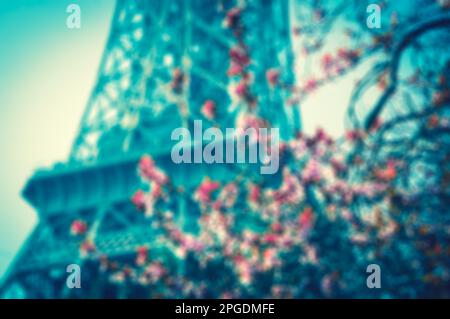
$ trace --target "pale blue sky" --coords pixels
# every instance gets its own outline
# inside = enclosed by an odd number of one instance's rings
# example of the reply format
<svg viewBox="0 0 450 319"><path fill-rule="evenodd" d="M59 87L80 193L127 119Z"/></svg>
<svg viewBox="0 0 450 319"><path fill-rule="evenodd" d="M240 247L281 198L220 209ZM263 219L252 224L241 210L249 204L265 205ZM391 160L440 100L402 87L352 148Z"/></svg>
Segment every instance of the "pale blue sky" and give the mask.
<svg viewBox="0 0 450 319"><path fill-rule="evenodd" d="M0 72L1 76L0 97L0 143L1 155L0 176L0 276L32 228L36 220L34 211L20 196L21 189L36 168L66 159L73 140L85 105L96 78L96 72L108 33L115 0L78 0L74 1L36 0L0 0ZM66 6L71 3L77 3L81 6L82 22L82 29L67 29L66 24Z"/></svg>
<svg viewBox="0 0 450 319"><path fill-rule="evenodd" d="M77 130L78 124L90 93L96 79L96 74L108 33L115 0L80 0L74 1L36 0L0 0L0 73L3 80L0 89L0 144L1 154L0 177L0 277L37 221L36 216L32 208L21 198L20 193L26 181L37 167L48 166L66 159ZM348 92L353 82L348 80L343 83L334 83L319 94L313 94L302 106L302 121L306 132L312 132L318 125L325 126L334 135L342 134L343 126L344 103L337 103L336 97L341 101L345 101L347 97L343 92ZM66 8L71 2L81 6L82 27L78 30L66 28Z"/></svg>

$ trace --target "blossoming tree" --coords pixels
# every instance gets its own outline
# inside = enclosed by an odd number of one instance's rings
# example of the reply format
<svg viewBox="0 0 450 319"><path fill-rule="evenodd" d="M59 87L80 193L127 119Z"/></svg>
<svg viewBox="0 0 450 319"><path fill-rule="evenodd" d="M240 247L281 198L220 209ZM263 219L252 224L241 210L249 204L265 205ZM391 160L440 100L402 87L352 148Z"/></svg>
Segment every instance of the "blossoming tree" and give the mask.
<svg viewBox="0 0 450 319"><path fill-rule="evenodd" d="M274 176L261 176L245 166L226 183L205 177L193 194L188 194L149 156L142 157L138 169L145 188L136 192L132 199L139 213L145 214L149 221L149 230L155 233L155 245L138 249L134 264L122 264L104 255L99 266L114 284L131 286L142 291L149 297L217 297L222 298L251 297L277 297L296 298L319 297L448 297L449 231L448 207L450 174L448 160L450 156L449 88L450 62L445 43L450 25L449 7L446 1L421 1L429 15L419 16L406 8L382 2L387 27L373 30L366 27L365 10L354 10L354 6L366 4L341 1L323 4L319 1L304 1L298 4L298 23L291 31L300 48L300 58L320 66L304 73L296 86L285 84L279 70L268 69L265 79L274 90L287 90L295 103L301 102L325 85L358 70L364 75L357 80L348 107L348 130L342 138L333 138L320 128L311 137L300 133L280 145L280 173ZM245 24L241 14L245 7L239 6L229 10L223 24L235 36L236 44L229 52L230 61L226 74L236 80L229 93L239 100L240 114L236 120L236 127L270 127L270 119L259 117L257 96L252 92L251 54L244 42ZM194 227L186 229L180 226L172 209L176 196L185 196L194 202L200 213ZM382 289L369 289L366 284L368 264L378 264L382 270ZM216 116L214 100L207 100L201 107L201 113L212 122ZM331 52L326 40L329 34L345 37L345 44ZM183 74L175 70L171 86L176 93L182 90ZM86 233L87 225L82 221L75 221L71 230L74 234ZM88 252L94 249L86 242L82 248Z"/></svg>

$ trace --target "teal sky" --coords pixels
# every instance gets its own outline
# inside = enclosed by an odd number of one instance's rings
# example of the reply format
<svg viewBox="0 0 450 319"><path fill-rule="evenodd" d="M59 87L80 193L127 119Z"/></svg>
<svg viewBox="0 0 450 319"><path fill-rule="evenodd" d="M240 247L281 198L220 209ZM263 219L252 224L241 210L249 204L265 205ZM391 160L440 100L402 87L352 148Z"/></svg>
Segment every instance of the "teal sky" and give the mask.
<svg viewBox="0 0 450 319"><path fill-rule="evenodd" d="M87 100L95 81L99 62L105 44L115 3L115 0L74 0L70 1L52 0L0 0L0 72L1 76L0 95L0 146L1 152L0 179L0 277L36 222L34 210L20 197L21 189L36 168L50 165L57 161L64 161L68 154ZM67 29L66 24L66 7L71 3L79 4L81 11L81 29Z"/></svg>

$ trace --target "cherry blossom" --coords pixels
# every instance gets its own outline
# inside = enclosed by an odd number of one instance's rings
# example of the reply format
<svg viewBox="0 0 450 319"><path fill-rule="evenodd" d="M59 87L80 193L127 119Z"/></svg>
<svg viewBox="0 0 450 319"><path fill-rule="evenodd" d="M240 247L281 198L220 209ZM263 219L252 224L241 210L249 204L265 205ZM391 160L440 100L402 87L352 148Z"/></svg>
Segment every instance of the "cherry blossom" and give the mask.
<svg viewBox="0 0 450 319"><path fill-rule="evenodd" d="M219 188L219 183L214 181L212 181L208 178L205 178L201 184L200 184L195 193L194 196L195 199L204 204L210 202L211 200L211 194Z"/></svg>
<svg viewBox="0 0 450 319"><path fill-rule="evenodd" d="M202 114L208 119L210 120L214 119L216 110L216 106L213 100L206 100L201 109Z"/></svg>
<svg viewBox="0 0 450 319"><path fill-rule="evenodd" d="M268 82L270 86L274 87L275 86L279 83L279 71L276 69L270 69L266 71L266 76L267 82Z"/></svg>
<svg viewBox="0 0 450 319"><path fill-rule="evenodd" d="M74 220L72 224L70 230L71 234L75 236L81 235L86 233L87 229L87 225L85 221L81 220Z"/></svg>

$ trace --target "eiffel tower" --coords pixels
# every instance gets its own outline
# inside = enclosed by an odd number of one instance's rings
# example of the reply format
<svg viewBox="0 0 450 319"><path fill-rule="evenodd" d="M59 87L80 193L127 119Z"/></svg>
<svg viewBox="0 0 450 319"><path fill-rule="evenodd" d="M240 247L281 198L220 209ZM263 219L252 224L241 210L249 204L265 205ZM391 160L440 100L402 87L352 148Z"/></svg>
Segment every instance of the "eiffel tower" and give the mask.
<svg viewBox="0 0 450 319"><path fill-rule="evenodd" d="M70 236L70 224L77 219L83 219L90 227L87 235L99 251L108 256L125 257L135 253L137 247L151 243L152 238L142 214L137 214L129 198L141 186L136 167L142 154L150 154L177 183L183 185L194 184L207 174L227 176L226 171L201 165L184 169L172 164L170 158L170 136L172 129L185 125L194 119L203 119L199 109L206 100L215 100L217 112L217 127L233 127L234 115L227 108L231 104L228 88L231 81L226 72L230 49L235 43L233 36L223 25L225 14L236 5L235 1L211 0L117 0L109 37L98 71L98 79L90 97L68 160L51 168L38 170L29 180L23 190L23 197L36 209L39 221L5 275L0 290L0 296L36 298L97 297L128 297L127 291L116 291L96 279L95 272L89 269L89 260L84 260L80 254L80 239ZM294 82L289 20L293 4L288 0L246 0L243 15L246 27L245 40L252 57L251 69L255 79L252 88L258 97L262 115L281 129L281 138L287 138L300 129L298 109L287 105L288 93L271 91L265 78L266 71L271 68L280 69L287 84ZM68 289L66 285L66 266L73 263L82 265L82 289ZM187 80L182 94L173 95L169 87L175 71L180 72ZM186 198L180 198L177 209L180 216L193 220ZM187 105L184 116L178 107L180 100Z"/></svg>

